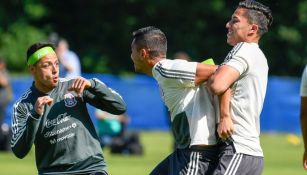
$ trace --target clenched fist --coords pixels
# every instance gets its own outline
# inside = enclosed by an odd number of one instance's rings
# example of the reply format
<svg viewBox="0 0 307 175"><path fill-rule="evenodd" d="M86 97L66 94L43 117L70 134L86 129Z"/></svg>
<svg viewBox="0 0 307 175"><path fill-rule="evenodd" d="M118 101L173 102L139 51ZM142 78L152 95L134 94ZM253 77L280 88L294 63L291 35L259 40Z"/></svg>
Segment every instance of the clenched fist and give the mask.
<svg viewBox="0 0 307 175"><path fill-rule="evenodd" d="M53 100L51 97L47 96L42 96L44 97L39 97L36 102L35 105L35 110L39 115L43 115L44 111L44 107L46 104L50 106L52 104Z"/></svg>
<svg viewBox="0 0 307 175"><path fill-rule="evenodd" d="M91 87L91 85L90 81L82 77L79 77L75 79L72 85L68 90L70 91L74 91L80 96L82 96L83 91L86 89Z"/></svg>

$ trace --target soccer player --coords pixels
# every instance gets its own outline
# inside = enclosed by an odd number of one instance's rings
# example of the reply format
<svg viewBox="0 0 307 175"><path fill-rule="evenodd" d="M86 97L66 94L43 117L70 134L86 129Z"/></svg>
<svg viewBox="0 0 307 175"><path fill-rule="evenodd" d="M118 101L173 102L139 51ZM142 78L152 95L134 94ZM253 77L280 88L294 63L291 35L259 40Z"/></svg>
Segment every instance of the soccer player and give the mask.
<svg viewBox="0 0 307 175"><path fill-rule="evenodd" d="M88 103L96 107L114 114L121 114L125 112L126 106L121 96L97 79L87 79L80 77L69 80L59 78L59 61L52 45L43 43L35 43L27 50L27 61L28 69L32 75L34 80L32 85L14 105L12 123L12 128L13 134L11 142L11 146L14 153L18 158L23 158L30 151L33 144L35 145L36 164L38 170L38 174L43 175L107 175L106 164L101 149L98 136L88 113L86 105Z"/></svg>
<svg viewBox="0 0 307 175"><path fill-rule="evenodd" d="M304 142L304 147L303 162L303 166L306 171L307 169L307 66L306 66L303 73L301 81L301 85L300 92L301 98L300 115L300 119L302 134Z"/></svg>
<svg viewBox="0 0 307 175"><path fill-rule="evenodd" d="M165 34L159 29L150 26L136 30L133 34L133 40L131 46L132 51L131 56L136 72L140 72L154 77L157 81L161 90L162 97L170 113L171 119L171 127L177 147L170 155L159 164L156 167L150 174L153 175L171 175L200 174L211 173L215 168L218 152L216 134L216 121L215 100L214 96L210 94L204 83L215 71L217 66L204 64L195 62L189 62L185 60L174 60L166 59L167 47L167 40ZM232 131L231 119L228 111L228 116L229 120L224 120L225 133Z"/></svg>
<svg viewBox="0 0 307 175"><path fill-rule="evenodd" d="M226 26L228 30L227 37L227 43L234 47L228 54L222 64L208 81L208 85L213 93L217 95L223 94L230 87L232 91L231 106L231 114L234 125L234 132L232 136L233 144L225 145L224 152L220 158L219 165L214 174L247 174L260 175L263 168L263 153L261 148L259 139L260 131L259 121L260 115L262 109L266 91L268 75L268 68L267 59L259 47L258 43L263 34L267 32L272 22L272 15L270 9L266 6L254 0L246 0L239 3L239 4Z"/></svg>

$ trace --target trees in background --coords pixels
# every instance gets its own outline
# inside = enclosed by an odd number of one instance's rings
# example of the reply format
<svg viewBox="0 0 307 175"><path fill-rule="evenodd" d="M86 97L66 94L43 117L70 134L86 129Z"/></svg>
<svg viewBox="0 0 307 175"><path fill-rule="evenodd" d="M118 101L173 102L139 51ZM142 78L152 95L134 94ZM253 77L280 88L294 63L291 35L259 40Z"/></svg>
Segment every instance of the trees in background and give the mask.
<svg viewBox="0 0 307 175"><path fill-rule="evenodd" d="M81 0L67 0L63 1L57 0L5 0L0 2L0 54L7 58L9 67L12 71L21 72L25 71L25 56L26 48L35 41L46 40L50 32L56 32L69 41L71 49L77 52L81 59L83 72L100 73L118 73L133 72L133 65L130 59L131 32L141 27L152 25L162 29L168 37L168 57L172 57L174 53L180 50L186 52L196 61L201 61L209 57L213 57L217 63L221 62L231 48L226 42L226 30L225 26L238 2L223 0L202 1L198 0L193 1L159 0L102 0L85 1ZM307 25L307 0L277 1L262 0L262 2L270 6L273 12L274 21L269 33L264 36L261 46L268 58L271 75L299 76L304 66L307 62L307 46L304 42L307 38L305 30Z"/></svg>

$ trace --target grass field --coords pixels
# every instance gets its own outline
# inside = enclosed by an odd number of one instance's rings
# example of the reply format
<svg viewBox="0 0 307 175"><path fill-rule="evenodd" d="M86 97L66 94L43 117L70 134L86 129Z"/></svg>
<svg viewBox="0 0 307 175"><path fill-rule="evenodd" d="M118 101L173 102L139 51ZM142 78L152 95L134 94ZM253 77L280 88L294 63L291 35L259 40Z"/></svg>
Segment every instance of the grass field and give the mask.
<svg viewBox="0 0 307 175"><path fill-rule="evenodd" d="M166 132L141 132L141 141L145 148L145 154L142 156L126 156L110 155L108 150L103 150L109 167L109 173L112 175L147 175L156 164L171 152L172 144L172 139L170 134ZM301 166L301 161L303 148L302 143L298 144L293 144L288 141L286 135L272 135L264 134L261 138L263 148L265 156L265 165L263 175L306 175L307 173ZM32 150L27 157L21 160L14 157L13 153L6 153L0 152L0 175L35 175L36 173L34 150Z"/></svg>

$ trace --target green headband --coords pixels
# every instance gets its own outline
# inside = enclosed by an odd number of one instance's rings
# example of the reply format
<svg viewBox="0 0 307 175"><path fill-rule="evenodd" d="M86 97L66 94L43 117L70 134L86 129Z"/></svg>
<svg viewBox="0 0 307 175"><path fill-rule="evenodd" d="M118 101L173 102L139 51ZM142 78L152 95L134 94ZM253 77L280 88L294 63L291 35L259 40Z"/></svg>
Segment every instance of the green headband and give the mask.
<svg viewBox="0 0 307 175"><path fill-rule="evenodd" d="M28 65L32 65L36 63L38 61L43 57L47 55L48 54L55 54L55 53L52 47L48 46L41 48L32 54L29 58L27 62Z"/></svg>

